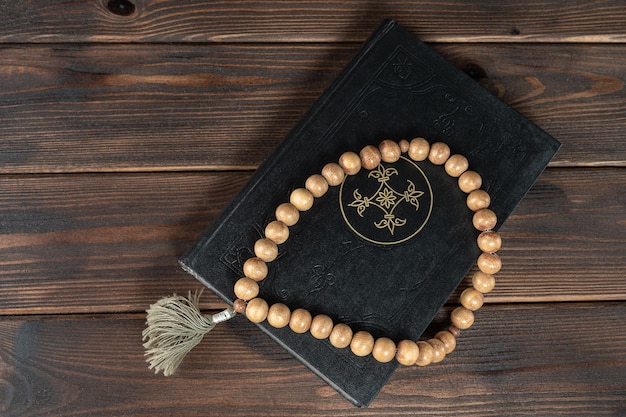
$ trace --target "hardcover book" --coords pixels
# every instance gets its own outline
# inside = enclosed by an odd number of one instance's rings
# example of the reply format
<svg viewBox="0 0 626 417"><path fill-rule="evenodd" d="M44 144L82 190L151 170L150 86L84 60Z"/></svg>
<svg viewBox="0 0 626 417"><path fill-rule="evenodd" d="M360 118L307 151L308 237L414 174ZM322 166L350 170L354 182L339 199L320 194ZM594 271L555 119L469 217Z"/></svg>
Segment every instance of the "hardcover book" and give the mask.
<svg viewBox="0 0 626 417"><path fill-rule="evenodd" d="M471 169L482 175L484 188L492 197L491 207L501 225L536 180L560 146L557 141L469 78L394 21L384 21L354 58L256 172L224 212L180 260L182 267L231 305L235 299L233 284L243 275L242 264L253 254L254 241L264 236L264 227L273 220L276 206L289 200L291 190L302 187L306 179L346 151L359 152L366 144L376 145L385 139L425 138L431 142L446 142L453 152L467 156ZM480 255L471 213L465 203L466 196L443 168L402 158L396 164L380 164L374 178L365 170L327 191L290 229L289 240L279 246L279 257L269 265L269 274L260 284L260 295L271 304L281 302L293 309L306 308L314 315L323 313L355 330L367 330L375 337L417 340ZM369 405L396 368L397 362L379 363L371 357L357 357L348 349L337 349L326 340L317 340L308 333L296 334L287 327L278 329L263 322L258 327L358 407ZM376 208L363 202L382 199Z"/></svg>

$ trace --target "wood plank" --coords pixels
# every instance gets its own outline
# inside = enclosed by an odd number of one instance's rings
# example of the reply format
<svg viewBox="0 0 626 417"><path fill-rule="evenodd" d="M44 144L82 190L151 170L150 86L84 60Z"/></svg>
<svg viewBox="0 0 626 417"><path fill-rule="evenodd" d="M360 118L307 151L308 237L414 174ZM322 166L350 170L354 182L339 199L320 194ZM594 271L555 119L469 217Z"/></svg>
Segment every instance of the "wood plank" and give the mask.
<svg viewBox="0 0 626 417"><path fill-rule="evenodd" d="M175 45L141 46L109 46L74 45L37 48L12 47L0 49L0 76L8 81L0 85L0 141L3 151L0 155L0 172L56 172L141 170L146 171L179 169L251 169L265 158L357 50L353 47L325 48L304 46L296 49L267 46L232 47L219 45L186 47Z"/></svg>
<svg viewBox="0 0 626 417"><path fill-rule="evenodd" d="M0 48L0 76L7 80L0 87L0 173L14 173L253 169L264 160L357 51L357 45L339 45L299 45L288 48L274 45L208 45L200 46L158 45L128 45L124 46L86 45ZM626 46L530 45L456 45L436 45L437 50L457 66L476 78L481 84L564 143L552 166L626 166L626 144L623 140L623 125L626 118Z"/></svg>
<svg viewBox="0 0 626 417"><path fill-rule="evenodd" d="M199 287L198 283L178 267L177 260L243 185L250 173L191 173L19 176L0 176L0 234L0 314L139 311L157 299L172 292L185 292ZM626 300L626 284L624 280L626 244L626 196L623 192L626 169L564 169L547 170L502 228L505 244L501 254L504 260L504 269L499 275L497 288L488 297L488 302L575 300ZM218 308L223 303L207 291L204 301L205 308Z"/></svg>
<svg viewBox="0 0 626 417"><path fill-rule="evenodd" d="M244 173L204 174L77 175L23 176L9 177L0 175L2 234L0 241L0 272L3 312L10 314L25 312L58 313L70 311L86 312L101 311L136 311L143 308L136 298L154 300L172 292L198 288L197 282L179 268L177 259L219 213L241 187L250 174Z"/></svg>
<svg viewBox="0 0 626 417"><path fill-rule="evenodd" d="M37 0L2 7L3 23L0 33L0 42L292 42L338 42L345 41L362 42L378 25L383 18L394 18L427 41L435 42L486 41L509 42L531 41L536 42L624 42L626 38L626 11L619 0L578 0L565 2L553 0L536 1L530 4L511 0L401 1L388 1L381 4L352 0L337 3L326 1L274 1L218 2L186 1L102 0L97 2Z"/></svg>
<svg viewBox="0 0 626 417"><path fill-rule="evenodd" d="M88 415L92 417L118 415L149 416L196 416L217 415L240 416L352 416L409 416L422 415L457 416L570 415L617 416L626 413L625 381L626 377L626 335L623 324L626 319L626 303L558 304L509 306L489 306L480 311L475 326L463 333L456 350L441 363L424 368L399 368L368 409L357 409L243 318L239 317L215 328L188 357L175 377L155 376L147 369L140 340L144 319L141 315L121 315L0 318L0 343L2 411L6 416L57 415Z"/></svg>

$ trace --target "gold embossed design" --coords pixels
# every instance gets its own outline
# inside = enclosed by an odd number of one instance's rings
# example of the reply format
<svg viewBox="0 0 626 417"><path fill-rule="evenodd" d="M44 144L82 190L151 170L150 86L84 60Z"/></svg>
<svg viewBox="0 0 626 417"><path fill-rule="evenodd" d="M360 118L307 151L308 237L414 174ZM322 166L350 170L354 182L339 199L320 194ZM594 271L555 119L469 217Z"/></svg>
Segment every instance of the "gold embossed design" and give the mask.
<svg viewBox="0 0 626 417"><path fill-rule="evenodd" d="M410 180L407 180L407 188L403 192L399 192L389 185L389 180L392 175L398 175L398 171L394 168L386 168L381 162L378 167L369 173L368 178L374 178L381 184L376 192L370 197L362 197L358 188L353 191L354 200L348 206L357 208L357 213L362 217L364 212L371 207L377 208L381 211L382 217L378 222L374 222L374 226L380 229L386 228L393 236L395 228L405 226L407 221L406 218L398 218L394 213L395 209L404 202L414 205L417 212L419 209L419 199L425 192L416 190L414 183Z"/></svg>
<svg viewBox="0 0 626 417"><path fill-rule="evenodd" d="M342 215L351 230L361 237L371 242L386 245L404 242L419 233L428 220L432 207L432 189L423 171L413 162L403 157L395 166L382 163L375 168L359 178L347 180L351 184L343 183L340 190L340 203Z"/></svg>

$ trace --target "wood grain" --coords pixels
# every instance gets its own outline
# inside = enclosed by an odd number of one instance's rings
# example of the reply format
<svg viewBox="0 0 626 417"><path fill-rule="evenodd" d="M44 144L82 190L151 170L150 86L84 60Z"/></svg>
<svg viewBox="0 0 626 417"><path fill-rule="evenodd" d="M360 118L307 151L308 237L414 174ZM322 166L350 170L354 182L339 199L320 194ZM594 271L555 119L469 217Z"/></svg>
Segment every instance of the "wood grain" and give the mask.
<svg viewBox="0 0 626 417"><path fill-rule="evenodd" d="M105 311L135 311L141 308L136 299L157 299L172 292L198 288L197 283L178 266L177 259L217 215L248 178L248 173L223 173L204 175L187 174L165 175L144 174L132 175L97 175L25 177L0 177L3 191L1 254L3 305L14 313L25 312L14 302L21 298L31 312L98 311L94 306L105 299L114 300Z"/></svg>
<svg viewBox="0 0 626 417"><path fill-rule="evenodd" d="M384 18L394 18L424 39L431 42L521 42L625 42L626 11L619 0L579 0L564 2L553 0L536 1L530 4L508 0L405 1L365 2L354 0L337 2L319 1L255 1L233 2L115 0L114 4L131 3L133 8L108 7L109 0L86 2L76 0L64 1L31 0L4 4L0 10L4 16L0 42L123 42L359 42L363 42Z"/></svg>
<svg viewBox="0 0 626 417"><path fill-rule="evenodd" d="M60 45L41 47L0 47L0 76L10 80L0 85L0 173L82 172L253 169L264 160L359 49L352 45L296 45L288 48L272 45L127 45L123 47L103 45ZM459 45L436 45L438 51L455 65L464 70L489 90L564 143L551 166L626 166L626 144L623 140L623 124L626 117L626 94L623 83L626 78L626 45Z"/></svg>
<svg viewBox="0 0 626 417"><path fill-rule="evenodd" d="M198 283L178 267L177 260L224 208L248 178L249 173L164 173L89 175L0 176L0 216L3 220L0 238L0 268L3 285L0 289L0 314L28 314L39 313L140 311L157 299L172 292L185 292L199 287ZM497 288L488 296L488 302L571 300L626 300L623 255L626 251L626 196L623 192L626 172L620 169L586 170L583 176L578 169L548 169L502 228L505 244L501 252L505 269L499 274ZM223 303L207 292L206 307L217 308Z"/></svg>
<svg viewBox="0 0 626 417"><path fill-rule="evenodd" d="M460 415L467 416L508 415L540 415L617 416L626 412L625 382L626 372L626 334L622 331L626 313L626 303L573 303L521 306L489 306L479 311L477 323L472 329L463 332L457 348L444 362L424 368L413 367L398 369L369 408L357 410L332 389L242 317L216 327L188 357L174 378L152 375L144 361L140 337L144 319L139 315L115 315L0 318L0 410L7 416L63 415L92 417L118 415L149 416L282 416L286 415L333 416L363 415L368 416Z"/></svg>

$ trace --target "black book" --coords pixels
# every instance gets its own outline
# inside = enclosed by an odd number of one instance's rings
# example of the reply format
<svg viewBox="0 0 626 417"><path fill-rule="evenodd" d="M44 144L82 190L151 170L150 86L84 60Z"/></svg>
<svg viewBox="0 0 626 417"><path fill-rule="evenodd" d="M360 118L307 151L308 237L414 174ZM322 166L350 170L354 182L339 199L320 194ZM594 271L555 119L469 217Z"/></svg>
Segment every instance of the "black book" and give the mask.
<svg viewBox="0 0 626 417"><path fill-rule="evenodd" d="M264 235L264 227L273 220L276 206L287 201L292 190L303 186L306 179L346 151L359 152L366 144L376 145L385 139L409 139L422 136L431 142L446 142L453 152L467 156L471 169L482 175L484 188L492 197L491 207L502 224L535 181L561 144L487 91L393 21L384 21L355 57L256 172L224 212L180 261L183 268L231 305L235 298L233 285L243 274L242 263L253 255L254 242ZM471 223L472 214L454 178L449 177L441 166L402 159L396 163L379 168L387 170L389 190L414 196L413 203L395 211L396 223L370 207L359 207L359 198L373 197L376 190L366 170L347 178L341 186L332 187L291 227L289 240L279 246L279 257L269 264L269 276L260 283L261 296L271 304L281 302L293 309L306 308L314 315L323 313L355 330L366 330L376 337L417 340L480 255L475 241L477 234ZM360 406L368 406L398 365L393 361L382 365L371 357L356 357L349 349L337 349L326 340L317 340L309 334L296 334L288 328L276 329L263 322L257 326L353 403Z"/></svg>

